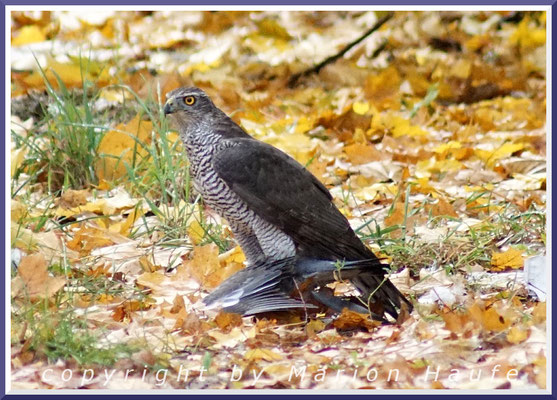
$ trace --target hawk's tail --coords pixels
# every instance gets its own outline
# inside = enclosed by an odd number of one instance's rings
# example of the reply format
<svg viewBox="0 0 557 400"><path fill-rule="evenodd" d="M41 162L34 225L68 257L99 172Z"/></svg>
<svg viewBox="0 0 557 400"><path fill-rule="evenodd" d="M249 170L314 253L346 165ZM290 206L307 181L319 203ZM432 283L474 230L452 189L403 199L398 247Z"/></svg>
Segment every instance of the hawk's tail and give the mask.
<svg viewBox="0 0 557 400"><path fill-rule="evenodd" d="M412 310L413 306L399 290L394 285L388 278L372 272L361 272L358 276L352 279L353 284L360 290L362 299L367 302L369 308L373 313L381 315L385 312L395 319L397 319L401 310L405 307L409 314Z"/></svg>

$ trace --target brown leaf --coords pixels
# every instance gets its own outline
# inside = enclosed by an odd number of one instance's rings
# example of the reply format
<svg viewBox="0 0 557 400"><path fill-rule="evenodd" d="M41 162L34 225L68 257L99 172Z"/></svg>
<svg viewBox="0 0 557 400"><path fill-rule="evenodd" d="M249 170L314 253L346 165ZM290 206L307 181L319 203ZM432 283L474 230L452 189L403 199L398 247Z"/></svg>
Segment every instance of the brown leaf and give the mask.
<svg viewBox="0 0 557 400"><path fill-rule="evenodd" d="M316 320L311 320L305 327L305 329L309 339L311 339L315 338L317 333L322 331L325 327L326 326L324 322L320 320L314 319Z"/></svg>
<svg viewBox="0 0 557 400"><path fill-rule="evenodd" d="M62 195L59 200L58 205L64 209L68 209L82 205L85 205L87 202L87 197L90 191L86 190L79 190L67 189Z"/></svg>
<svg viewBox="0 0 557 400"><path fill-rule="evenodd" d="M391 66L377 74L370 74L367 79L364 88L366 96L375 105L384 109L389 108L397 109L396 100L399 96L402 79L396 68Z"/></svg>
<svg viewBox="0 0 557 400"><path fill-rule="evenodd" d="M65 286L66 280L64 277L51 277L48 272L46 260L43 255L38 253L23 257L18 268L18 276L14 280L18 278L22 280L22 285L15 284L17 293L13 293L14 296L22 292L26 295L33 301L42 298L49 298Z"/></svg>
<svg viewBox="0 0 557 400"><path fill-rule="evenodd" d="M198 316L194 313L189 313L184 320L182 327L183 331L190 334L200 334L206 332L210 327L208 323L200 320Z"/></svg>
<svg viewBox="0 0 557 400"><path fill-rule="evenodd" d="M185 304L183 296L176 295L175 300L174 298L173 304L170 310L170 313L178 314L181 310L185 309Z"/></svg>
<svg viewBox="0 0 557 400"><path fill-rule="evenodd" d="M131 300L126 300L114 308L112 316L113 320L120 322L126 320L133 321L133 313L151 308L151 305L145 303L141 301Z"/></svg>
<svg viewBox="0 0 557 400"><path fill-rule="evenodd" d="M355 312L348 309L344 308L340 316L333 322L333 326L339 330L349 330L361 328L366 328L369 332L381 324L377 321L374 321L370 319L368 315Z"/></svg>
<svg viewBox="0 0 557 400"><path fill-rule="evenodd" d="M89 254L93 249L114 244L118 239L118 235L107 230L95 227L83 225L75 234L73 239L67 243L68 248L79 252L83 254Z"/></svg>
<svg viewBox="0 0 557 400"><path fill-rule="evenodd" d="M242 317L238 314L231 313L219 312L215 318L215 321L220 330L227 334L231 329L237 326L241 326L243 322Z"/></svg>
<svg viewBox="0 0 557 400"><path fill-rule="evenodd" d="M370 144L362 144L356 143L344 147L344 151L346 154L348 159L352 164L357 165L367 163L374 161L383 160L387 158L385 154L377 150L374 145Z"/></svg>
<svg viewBox="0 0 557 400"><path fill-rule="evenodd" d="M451 204L444 199L443 198L439 198L438 202L431 207L432 214L435 216L445 216L458 217L458 215Z"/></svg>

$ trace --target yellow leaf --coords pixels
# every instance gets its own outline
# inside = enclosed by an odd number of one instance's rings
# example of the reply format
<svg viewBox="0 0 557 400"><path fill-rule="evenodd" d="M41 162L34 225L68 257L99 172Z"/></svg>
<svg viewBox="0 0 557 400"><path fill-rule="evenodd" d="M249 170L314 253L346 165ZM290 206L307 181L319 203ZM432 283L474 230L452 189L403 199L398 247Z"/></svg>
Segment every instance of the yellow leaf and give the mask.
<svg viewBox="0 0 557 400"><path fill-rule="evenodd" d="M101 215L102 216L106 201L105 199L98 199L83 205L79 205L75 207L67 208L60 206L55 210L54 215L62 217L71 217L82 214L86 212L89 212Z"/></svg>
<svg viewBox="0 0 557 400"><path fill-rule="evenodd" d="M46 69L44 70L47 80L55 87L57 87L57 80L55 76L56 74L62 80L67 87L75 87L82 86L83 82L83 79L89 77L84 71L82 75L82 70L80 66L75 64L66 64L50 61ZM24 78L23 80L25 84L31 87L38 88L44 87L44 79L42 74L38 72L34 72L34 73Z"/></svg>
<svg viewBox="0 0 557 400"><path fill-rule="evenodd" d="M450 71L449 75L457 78L464 79L468 78L471 72L471 69L472 65L470 60L462 59L460 59L453 64L450 70Z"/></svg>
<svg viewBox="0 0 557 400"><path fill-rule="evenodd" d="M17 170L21 165L24 159L27 152L27 147L20 147L22 148L12 150L11 153L11 176L13 177L15 174Z"/></svg>
<svg viewBox="0 0 557 400"><path fill-rule="evenodd" d="M206 234L205 230L200 223L196 220L195 220L188 226L187 230L188 236L193 244L197 245L202 241Z"/></svg>
<svg viewBox="0 0 557 400"><path fill-rule="evenodd" d="M263 360L271 362L272 361L280 361L283 357L279 354L268 349L262 348L257 348L248 351L245 356L245 360L256 361Z"/></svg>
<svg viewBox="0 0 557 400"><path fill-rule="evenodd" d="M354 195L360 200L364 201L364 202L376 200L382 195L389 196L394 196L398 190L398 186L395 184L377 183L369 185L356 189ZM351 212L349 210L345 210L344 214L348 216Z"/></svg>
<svg viewBox="0 0 557 400"><path fill-rule="evenodd" d="M262 35L274 37L279 38L285 40L290 40L291 38L286 29L279 24L275 19L265 18L257 22L257 24L259 31Z"/></svg>
<svg viewBox="0 0 557 400"><path fill-rule="evenodd" d="M87 198L90 194L88 190L79 190L67 189L61 196L58 203L59 206L67 209L87 204Z"/></svg>
<svg viewBox="0 0 557 400"><path fill-rule="evenodd" d="M370 106L368 102L355 102L352 107L354 112L357 114L361 115L365 115L370 109Z"/></svg>
<svg viewBox="0 0 557 400"><path fill-rule="evenodd" d="M224 263L225 265L233 263L242 264L245 260L245 256L242 250L239 246L237 246L232 249L220 255L219 256L219 262Z"/></svg>
<svg viewBox="0 0 557 400"><path fill-rule="evenodd" d="M415 177L420 178L429 178L431 175L431 173L440 173L452 171L459 171L462 167L462 163L454 159L440 160L438 161L433 157L427 160L419 161L416 165Z"/></svg>
<svg viewBox="0 0 557 400"><path fill-rule="evenodd" d="M274 145L294 158L304 166L312 157L312 150L314 146L308 136L302 133L293 133L287 134L277 126L272 127L284 133L269 138L265 138L265 142Z"/></svg>
<svg viewBox="0 0 557 400"><path fill-rule="evenodd" d="M12 46L19 46L32 43L41 42L45 41L46 37L40 28L36 25L28 25L22 27L19 31L17 35L12 41Z"/></svg>
<svg viewBox="0 0 557 400"><path fill-rule="evenodd" d="M496 149L491 151L478 149L475 150L476 155L483 161L485 162L488 167L493 167L496 162L501 159L511 156L512 154L525 148L525 143L513 143L507 142L502 145Z"/></svg>
<svg viewBox="0 0 557 400"><path fill-rule="evenodd" d="M103 179L102 178L99 182L98 186L96 186L97 189L102 190L108 190L112 189L112 185L107 181Z"/></svg>
<svg viewBox="0 0 557 400"><path fill-rule="evenodd" d="M432 215L437 216L447 216L458 217L458 215L455 210L452 204L451 204L443 198L439 198L438 203L433 205L431 208Z"/></svg>
<svg viewBox="0 0 557 400"><path fill-rule="evenodd" d="M114 244L117 235L107 230L84 225L75 234L73 239L67 243L68 248L84 253L88 253L95 248L103 247Z"/></svg>
<svg viewBox="0 0 557 400"><path fill-rule="evenodd" d="M11 205L10 209L11 213L11 218L12 222L17 222L22 218L27 215L28 215L28 207L26 206L22 203L16 200L11 199Z"/></svg>
<svg viewBox="0 0 557 400"><path fill-rule="evenodd" d="M113 130L106 133L101 141L98 149L99 153L107 155L97 162L95 169L99 179L111 180L119 178L125 175L127 171L126 165L130 165L134 162L137 163L148 157L149 153L142 147L151 143L152 122L148 121L143 121L138 113L133 119L126 124L120 124Z"/></svg>
<svg viewBox="0 0 557 400"><path fill-rule="evenodd" d="M129 236L131 232L131 229L136 221L143 216L144 212L141 208L136 208L131 212L123 222L120 228L119 233L125 236Z"/></svg>
<svg viewBox="0 0 557 400"><path fill-rule="evenodd" d="M486 191L488 192L493 191L494 187L495 186L491 183L487 183L483 185L485 186L464 186L465 191L468 192L482 192Z"/></svg>
<svg viewBox="0 0 557 400"><path fill-rule="evenodd" d="M532 320L534 324L538 324L546 321L546 303L544 302L540 302L535 304L532 314Z"/></svg>
<svg viewBox="0 0 557 400"><path fill-rule="evenodd" d="M307 324L305 328L308 335L308 337L313 338L317 335L315 334L318 333L325 329L326 325L323 321L319 320L315 319L317 320L312 320Z"/></svg>
<svg viewBox="0 0 557 400"><path fill-rule="evenodd" d="M396 67L391 65L378 74L373 73L368 76L365 83L364 90L367 97L369 99L379 108L386 109L387 107L394 106L396 102L395 99L399 96L402 79Z"/></svg>
<svg viewBox="0 0 557 400"><path fill-rule="evenodd" d="M499 314L495 309L491 307L485 310L483 314L483 327L487 330L498 332L505 330L510 324L510 320L504 318L504 316Z"/></svg>
<svg viewBox="0 0 557 400"><path fill-rule="evenodd" d="M218 256L218 247L213 243L202 246L195 246L193 249L193 258L186 262L186 266L191 276L203 286L210 288L216 287L222 281L218 276L221 271L221 268Z"/></svg>
<svg viewBox="0 0 557 400"><path fill-rule="evenodd" d="M501 253L494 253L492 257L491 264L491 270L496 271L501 271L509 268L512 269L518 269L522 268L524 264L524 260L522 255L522 251L511 248L505 252Z"/></svg>
<svg viewBox="0 0 557 400"><path fill-rule="evenodd" d="M460 149L462 146L460 142L456 141L449 141L448 143L444 143L440 145L433 149L433 152L440 154L443 154L448 152L449 150L454 149Z"/></svg>
<svg viewBox="0 0 557 400"><path fill-rule="evenodd" d="M11 226L11 246L22 249L29 250L34 249L38 245L38 241L35 233L12 221Z"/></svg>
<svg viewBox="0 0 557 400"><path fill-rule="evenodd" d="M465 47L469 49L472 53L473 52L490 43L490 36L486 34L481 34L483 35L477 35L472 37L466 41L464 43Z"/></svg>
<svg viewBox="0 0 557 400"><path fill-rule="evenodd" d="M158 268L157 266L153 264L152 259L147 256L144 255L139 257L138 261L140 265L142 270L146 272L156 272Z"/></svg>
<svg viewBox="0 0 557 400"><path fill-rule="evenodd" d="M516 326L514 326L508 331L507 335L507 339L510 343L515 344L521 343L527 339L529 334L529 330L528 329L520 328Z"/></svg>
<svg viewBox="0 0 557 400"><path fill-rule="evenodd" d="M298 134L303 134L307 132L312 129L314 125L314 121L306 116L301 116L297 121L295 127L295 132Z"/></svg>
<svg viewBox="0 0 557 400"><path fill-rule="evenodd" d="M419 126L411 125L408 120L398 116L392 116L388 122L391 128L392 135L395 138L406 135L409 136L422 137L426 137L429 135L428 132L420 128Z"/></svg>
<svg viewBox="0 0 557 400"><path fill-rule="evenodd" d="M528 16L521 21L516 29L513 33L509 38L511 44L518 45L523 48L534 48L545 44L546 40L546 30L542 28L537 28L539 29L533 27L532 21Z"/></svg>
<svg viewBox="0 0 557 400"><path fill-rule="evenodd" d="M404 201L397 201L395 204L394 209L391 214L384 219L384 223L386 227L398 225L402 225L404 221L405 217L405 205ZM400 236L400 232L398 230L390 233L393 235Z"/></svg>
<svg viewBox="0 0 557 400"><path fill-rule="evenodd" d="M547 368L546 367L546 357L542 354L541 353L537 359L533 361L533 364L537 366L538 372L535 376L535 381L539 388L544 389L546 389L547 380L546 375Z"/></svg>

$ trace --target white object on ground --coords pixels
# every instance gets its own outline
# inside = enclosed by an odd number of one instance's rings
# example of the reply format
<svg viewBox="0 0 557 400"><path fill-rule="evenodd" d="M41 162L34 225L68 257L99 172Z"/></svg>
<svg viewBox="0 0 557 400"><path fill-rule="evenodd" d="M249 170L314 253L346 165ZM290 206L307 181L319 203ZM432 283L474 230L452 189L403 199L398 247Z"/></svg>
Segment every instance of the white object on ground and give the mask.
<svg viewBox="0 0 557 400"><path fill-rule="evenodd" d="M524 267L524 278L530 295L534 295L542 302L546 301L546 284L547 280L546 271L546 256L535 256L525 260Z"/></svg>

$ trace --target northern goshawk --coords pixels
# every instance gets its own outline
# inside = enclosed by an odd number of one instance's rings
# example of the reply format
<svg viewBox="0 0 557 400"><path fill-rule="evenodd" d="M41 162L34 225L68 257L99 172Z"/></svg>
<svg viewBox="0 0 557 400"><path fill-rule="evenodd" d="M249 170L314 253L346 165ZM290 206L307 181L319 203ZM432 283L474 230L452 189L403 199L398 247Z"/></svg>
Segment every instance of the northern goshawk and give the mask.
<svg viewBox="0 0 557 400"><path fill-rule="evenodd" d="M194 187L201 195L206 204L227 220L235 238L245 254L250 270L256 271L258 265L272 266L275 270L285 264L279 260L291 258L347 262L367 260L369 267L356 269L357 274L350 274L350 280L361 293L361 299L380 315L385 312L396 318L402 303L410 304L389 280L385 278L385 265L362 243L350 226L347 220L332 202L332 196L324 185L305 168L291 157L273 146L254 139L214 104L204 91L194 87L183 87L168 93L163 113L171 114L184 144L190 164L190 172ZM336 309L332 298L326 305ZM288 262L294 267L300 263ZM314 293L314 297L319 298L319 293ZM333 273L329 272L332 281Z"/></svg>

